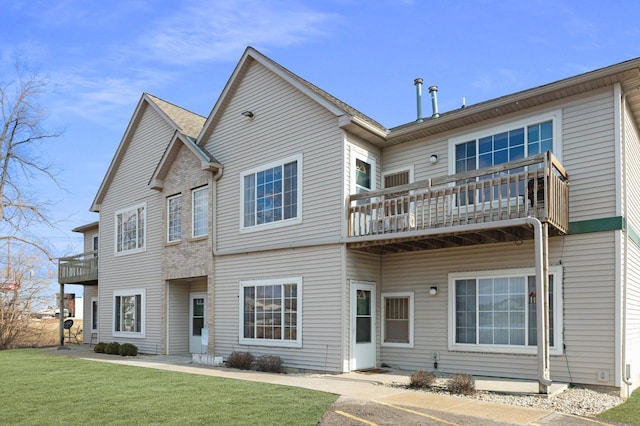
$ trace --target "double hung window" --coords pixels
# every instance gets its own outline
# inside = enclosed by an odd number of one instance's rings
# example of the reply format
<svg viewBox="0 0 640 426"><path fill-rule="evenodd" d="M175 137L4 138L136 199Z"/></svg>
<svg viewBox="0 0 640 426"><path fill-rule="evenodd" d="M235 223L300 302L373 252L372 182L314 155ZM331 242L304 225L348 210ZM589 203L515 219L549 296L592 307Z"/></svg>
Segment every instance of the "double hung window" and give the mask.
<svg viewBox="0 0 640 426"><path fill-rule="evenodd" d="M181 195L179 194L167 198L167 242L173 242L180 241L181 237Z"/></svg>
<svg viewBox="0 0 640 426"><path fill-rule="evenodd" d="M208 187L202 187L192 190L192 237L196 238L197 237L206 236L208 233Z"/></svg>
<svg viewBox="0 0 640 426"><path fill-rule="evenodd" d="M540 300L536 294L536 280L533 270L515 270L506 272L497 271L474 274L451 274L450 279L451 302L450 337L450 348L457 350L470 350L474 351L533 353L537 344L537 334L536 307ZM561 317L561 302L560 297L561 269L555 268L549 276L549 332L550 346L557 354L561 349L560 341Z"/></svg>
<svg viewBox="0 0 640 426"><path fill-rule="evenodd" d="M269 164L243 173L241 178L242 214L242 227L246 229L258 226L278 225L293 222L299 222L301 217L301 170L302 156L298 156L278 162Z"/></svg>
<svg viewBox="0 0 640 426"><path fill-rule="evenodd" d="M301 347L301 303L302 279L297 277L287 279L242 281L240 287L241 311L240 324L240 343L249 344Z"/></svg>
<svg viewBox="0 0 640 426"><path fill-rule="evenodd" d="M115 230L116 254L129 253L145 250L146 216L146 205L142 204L123 210L117 211L115 215Z"/></svg>
<svg viewBox="0 0 640 426"><path fill-rule="evenodd" d="M113 335L123 337L144 337L144 314L145 310L144 306L145 290L132 290L123 290L114 292L114 314Z"/></svg>
<svg viewBox="0 0 640 426"><path fill-rule="evenodd" d="M382 293L382 314L383 318L382 333L382 346L413 347L414 307L412 292L398 292L396 293Z"/></svg>

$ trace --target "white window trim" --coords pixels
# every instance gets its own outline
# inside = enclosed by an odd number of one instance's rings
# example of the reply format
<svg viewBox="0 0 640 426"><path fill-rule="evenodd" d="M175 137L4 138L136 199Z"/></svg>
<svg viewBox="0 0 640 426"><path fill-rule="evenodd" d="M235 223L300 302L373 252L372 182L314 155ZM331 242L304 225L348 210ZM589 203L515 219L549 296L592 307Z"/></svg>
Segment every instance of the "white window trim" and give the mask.
<svg viewBox="0 0 640 426"><path fill-rule="evenodd" d="M92 316L94 315L93 308L94 303L98 304L98 310L99 308L99 298L97 297L91 297L90 300L90 307L91 321L90 325L91 329L90 328L91 333L97 333L99 329L95 328L93 328L93 323L95 322L98 326L99 328L99 321L95 318Z"/></svg>
<svg viewBox="0 0 640 426"><path fill-rule="evenodd" d="M521 268L517 269L510 269L449 273L448 292L448 303L449 307L448 322L448 351L494 353L523 354L533 355L537 354L537 346L495 345L465 344L455 343L455 314L455 281L461 279L496 278L519 276L530 276L535 275L535 268ZM549 354L554 355L563 355L563 303L562 299L563 271L562 266L551 266L548 274L554 276L554 325L554 346L550 347Z"/></svg>
<svg viewBox="0 0 640 426"><path fill-rule="evenodd" d="M414 348L414 292L381 292L381 308L382 312L381 325L381 346L387 347L408 348ZM386 314L385 310L386 306L385 301L386 298L409 298L409 343L403 343L385 342L385 326Z"/></svg>
<svg viewBox="0 0 640 426"><path fill-rule="evenodd" d="M209 230L209 191L208 193L209 187L207 186L203 186L196 188L192 189L191 194L191 234L192 238L199 238L208 236ZM206 232L203 234L195 234L196 229L195 226L195 194L202 191L207 191L206 203L207 215L207 221Z"/></svg>
<svg viewBox="0 0 640 426"><path fill-rule="evenodd" d="M250 232L254 232L263 230L283 227L302 223L302 205L303 179L302 175L303 171L303 154L298 154L283 159L275 161L244 171L240 173L240 194L239 229L241 233ZM258 173L262 171L289 163L297 161L297 194L296 205L297 213L296 217L268 223L249 226L244 226L244 180L245 176Z"/></svg>
<svg viewBox="0 0 640 426"><path fill-rule="evenodd" d="M138 338L140 339L145 338L146 300L146 289L124 289L122 290L114 290L112 300L113 312L112 321L112 337L133 338ZM119 296L121 297L126 296L135 296L137 295L141 295L141 310L140 308L141 316L141 332L124 332L115 330L116 307L115 298Z"/></svg>
<svg viewBox="0 0 640 426"><path fill-rule="evenodd" d="M365 151L357 150L354 148L352 151L350 168L350 194L357 194L356 173L355 174L356 166L356 160L360 160L365 162L371 165L371 172L372 178L370 191L375 191L377 187L377 177L376 160L374 156L369 153Z"/></svg>
<svg viewBox="0 0 640 426"><path fill-rule="evenodd" d="M147 235L147 206L146 202L131 206L127 208L121 209L116 211L114 215L114 250L115 256L120 256L138 253L146 251ZM133 249L128 250L118 251L118 215L132 210L136 210L141 207L143 208L144 222L143 230L144 236L144 244L140 247Z"/></svg>
<svg viewBox="0 0 640 426"><path fill-rule="evenodd" d="M176 243L181 241L182 227L182 219L180 216L180 232L177 239L170 240L170 202L172 199L181 198L183 194L176 194L166 198L166 218L167 216L166 225L166 239L167 243ZM181 210L182 212L182 200L180 200Z"/></svg>
<svg viewBox="0 0 640 426"><path fill-rule="evenodd" d="M302 305L303 301L302 294L302 276L296 277L250 280L244 280L240 282L239 289L239 344L255 346L286 347L297 348L302 348ZM297 297L296 334L297 339L295 341L291 340L283 340L248 338L244 338L244 287L250 287L276 285L291 284L294 283L298 285L296 291Z"/></svg>
<svg viewBox="0 0 640 426"><path fill-rule="evenodd" d="M551 120L553 123L553 152L555 157L562 163L562 142L561 138L562 132L562 110L558 109L552 111L523 118L513 121L509 121L499 125L484 127L480 129L463 135L450 138L448 142L449 154L449 162L448 166L450 175L455 174L455 145L504 132L524 127ZM476 152L476 159L478 154Z"/></svg>
<svg viewBox="0 0 640 426"><path fill-rule="evenodd" d="M91 251L97 251L99 248L99 233L93 233L90 238L91 238ZM96 254L95 254L94 257L98 255Z"/></svg>

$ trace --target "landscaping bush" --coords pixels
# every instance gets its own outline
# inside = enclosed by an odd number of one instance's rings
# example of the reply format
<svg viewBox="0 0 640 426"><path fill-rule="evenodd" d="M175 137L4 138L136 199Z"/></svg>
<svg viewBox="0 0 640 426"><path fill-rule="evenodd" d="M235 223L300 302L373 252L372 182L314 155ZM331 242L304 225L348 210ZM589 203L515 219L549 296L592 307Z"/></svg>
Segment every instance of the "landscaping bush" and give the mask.
<svg viewBox="0 0 640 426"><path fill-rule="evenodd" d="M471 395L475 393L475 379L471 375L462 373L456 373L452 375L447 384L448 391L452 394L456 394Z"/></svg>
<svg viewBox="0 0 640 426"><path fill-rule="evenodd" d="M138 350L137 346L134 345L129 343L126 343L119 346L119 354L122 356L135 356L138 354Z"/></svg>
<svg viewBox="0 0 640 426"><path fill-rule="evenodd" d="M436 376L433 372L429 372L422 370L416 370L410 377L410 382L409 387L416 389L425 389L430 388L434 384L436 380Z"/></svg>
<svg viewBox="0 0 640 426"><path fill-rule="evenodd" d="M94 347L93 349L95 353L105 353L105 349L107 344L104 342L98 342Z"/></svg>
<svg viewBox="0 0 640 426"><path fill-rule="evenodd" d="M108 354L115 355L119 355L119 351L120 345L118 342L111 342L106 345L105 349L105 353Z"/></svg>
<svg viewBox="0 0 640 426"><path fill-rule="evenodd" d="M247 352L239 352L233 351L229 356L226 362L227 367L241 369L246 370L250 370L254 361L254 357L251 353Z"/></svg>
<svg viewBox="0 0 640 426"><path fill-rule="evenodd" d="M281 373L282 371L283 363L282 359L278 356L270 355L262 355L257 360L257 370L259 371L275 373Z"/></svg>

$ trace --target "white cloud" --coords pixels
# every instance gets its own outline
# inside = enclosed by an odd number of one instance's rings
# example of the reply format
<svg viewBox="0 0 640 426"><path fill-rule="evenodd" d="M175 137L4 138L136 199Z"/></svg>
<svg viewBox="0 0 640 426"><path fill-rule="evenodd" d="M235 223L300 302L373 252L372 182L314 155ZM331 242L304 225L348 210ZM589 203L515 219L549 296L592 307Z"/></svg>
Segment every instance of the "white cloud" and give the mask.
<svg viewBox="0 0 640 426"><path fill-rule="evenodd" d="M199 1L188 5L184 8L151 23L151 30L138 36L138 52L161 62L187 65L201 62L235 60L247 45L272 46L283 46L294 45L330 35L330 26L336 24L340 19L337 15L296 7L294 3L268 2L253 0L230 0L220 1L215 0L205 2Z"/></svg>

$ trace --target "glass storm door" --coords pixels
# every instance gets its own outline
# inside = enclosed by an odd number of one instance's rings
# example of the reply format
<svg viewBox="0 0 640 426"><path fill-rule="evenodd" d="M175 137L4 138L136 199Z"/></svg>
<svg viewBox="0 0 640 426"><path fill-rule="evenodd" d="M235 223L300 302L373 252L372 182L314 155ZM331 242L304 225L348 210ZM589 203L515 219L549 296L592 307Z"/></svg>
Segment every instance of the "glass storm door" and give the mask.
<svg viewBox="0 0 640 426"><path fill-rule="evenodd" d="M376 367L375 317L375 299L376 295L375 288L375 284L353 282L351 288L351 346L352 350L351 363L351 369L356 370L372 368Z"/></svg>
<svg viewBox="0 0 640 426"><path fill-rule="evenodd" d="M189 353L205 353L207 348L202 343L202 339L203 329L207 328L206 320L207 306L207 293L190 293L190 300L189 325Z"/></svg>

